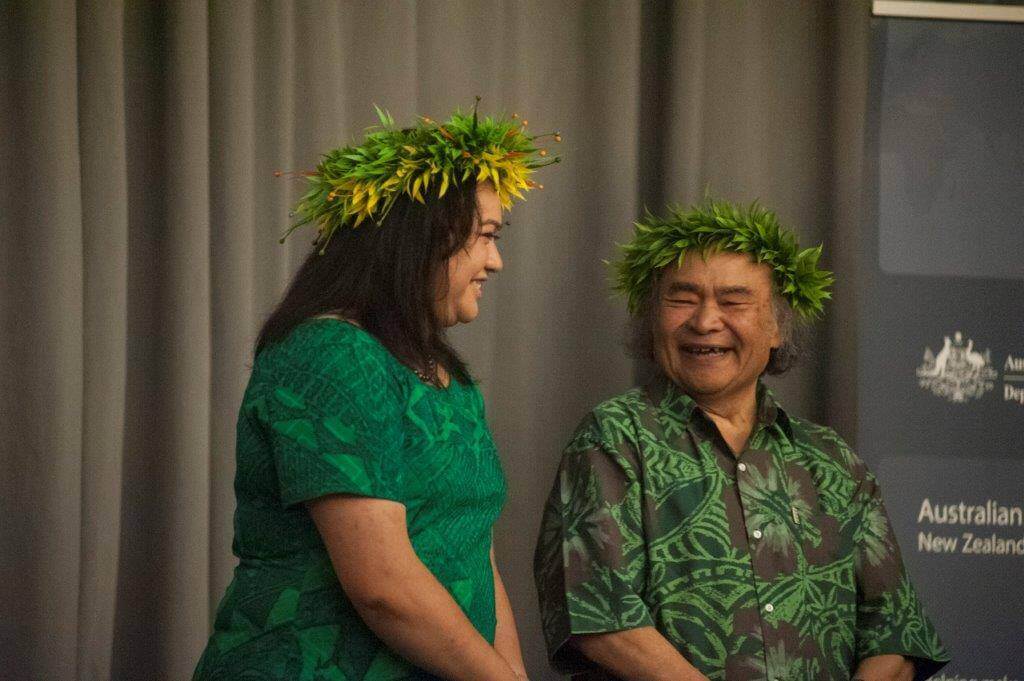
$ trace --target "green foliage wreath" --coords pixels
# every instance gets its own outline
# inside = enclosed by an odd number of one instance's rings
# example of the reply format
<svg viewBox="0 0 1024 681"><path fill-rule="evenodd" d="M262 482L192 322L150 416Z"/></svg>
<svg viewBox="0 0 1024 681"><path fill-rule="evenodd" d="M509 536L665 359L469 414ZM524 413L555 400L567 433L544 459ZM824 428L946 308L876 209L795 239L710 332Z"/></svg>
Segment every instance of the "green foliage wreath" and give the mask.
<svg viewBox="0 0 1024 681"><path fill-rule="evenodd" d="M539 139L549 137L556 142L562 141L559 133L531 136L525 133L527 122L514 114L510 119L479 118L475 106L471 114L455 113L443 124L423 116L415 127L398 129L389 113L375 106L381 126L373 128L361 145L339 148L326 153L315 172L303 173L311 185L294 210L298 220L285 235L306 224L314 224L318 231L315 243L322 249L337 229L357 227L366 220L380 224L400 194L421 202L432 196L443 197L449 188L474 176L478 182L491 181L502 206L509 209L513 198L523 199L522 191L541 186L529 178L535 169L560 161L559 157L547 158L548 151L535 145Z"/></svg>
<svg viewBox="0 0 1024 681"><path fill-rule="evenodd" d="M707 200L701 205L686 209L670 205L667 217L656 217L648 211L642 219L636 222L633 241L621 246L622 258L612 264L615 271L615 289L626 296L630 313L637 313L648 296L657 271L673 263L680 266L688 252L706 253L721 250L750 254L756 262L770 265L774 282L779 292L802 319L811 320L820 316L823 310L823 302L831 297L829 289L834 280L832 273L817 268L822 246L800 250L795 234L779 224L776 215L754 203L745 210L724 201Z"/></svg>

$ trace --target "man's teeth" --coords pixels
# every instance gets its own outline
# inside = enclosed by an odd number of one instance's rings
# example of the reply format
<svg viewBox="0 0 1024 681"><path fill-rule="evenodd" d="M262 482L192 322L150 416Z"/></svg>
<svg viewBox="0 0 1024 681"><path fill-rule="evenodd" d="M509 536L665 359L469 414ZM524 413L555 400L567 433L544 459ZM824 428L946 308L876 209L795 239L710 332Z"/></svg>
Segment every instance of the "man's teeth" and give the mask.
<svg viewBox="0 0 1024 681"><path fill-rule="evenodd" d="M692 348L686 348L686 351L692 354L705 355L719 355L724 354L727 350L723 348L699 347L701 348L690 347Z"/></svg>

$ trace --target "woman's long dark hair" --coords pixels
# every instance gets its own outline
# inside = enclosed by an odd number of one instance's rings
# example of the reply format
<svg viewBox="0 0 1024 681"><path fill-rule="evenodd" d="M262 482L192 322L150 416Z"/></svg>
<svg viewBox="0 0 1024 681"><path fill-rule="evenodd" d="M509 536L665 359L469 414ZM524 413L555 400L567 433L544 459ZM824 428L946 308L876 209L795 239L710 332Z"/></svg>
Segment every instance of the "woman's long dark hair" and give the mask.
<svg viewBox="0 0 1024 681"><path fill-rule="evenodd" d="M380 226L367 220L358 227L336 230L322 255L316 246L295 275L285 295L260 330L255 350L257 355L269 345L282 340L300 323L317 315L334 314L353 320L375 337L402 363L419 371L429 367L432 360L444 366L452 376L464 384L472 380L465 365L448 342L436 310L437 300L447 285L447 260L470 241L477 213L476 182L472 178L452 188L441 198L432 197L422 204L404 195L398 198Z"/></svg>

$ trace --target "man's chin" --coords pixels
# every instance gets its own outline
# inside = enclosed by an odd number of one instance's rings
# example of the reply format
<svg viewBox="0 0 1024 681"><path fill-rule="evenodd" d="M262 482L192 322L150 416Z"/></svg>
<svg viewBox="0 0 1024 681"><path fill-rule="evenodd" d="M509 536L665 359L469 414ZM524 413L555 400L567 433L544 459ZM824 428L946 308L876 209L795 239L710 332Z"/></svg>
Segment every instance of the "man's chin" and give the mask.
<svg viewBox="0 0 1024 681"><path fill-rule="evenodd" d="M678 371L674 372L666 372L668 377L687 394L691 396L712 397L728 392L733 378L732 374L725 376L718 374L709 375L710 372L700 371Z"/></svg>

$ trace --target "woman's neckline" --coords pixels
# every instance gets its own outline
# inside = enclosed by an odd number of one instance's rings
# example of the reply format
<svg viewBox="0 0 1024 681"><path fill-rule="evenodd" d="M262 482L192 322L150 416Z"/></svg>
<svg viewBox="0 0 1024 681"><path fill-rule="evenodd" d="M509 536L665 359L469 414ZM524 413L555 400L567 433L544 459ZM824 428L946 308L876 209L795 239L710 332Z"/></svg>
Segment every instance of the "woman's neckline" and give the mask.
<svg viewBox="0 0 1024 681"><path fill-rule="evenodd" d="M449 391L455 381L449 372L445 368L444 371L448 378L447 384L435 384L425 380L414 370L400 361L388 351L393 360L413 377L417 383L434 390L445 392ZM309 318L313 321L326 320L331 320L352 326L358 329L367 335L380 345L387 351L387 348L374 336L363 328L356 320L338 315L326 314L322 314Z"/></svg>

